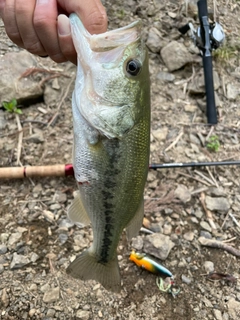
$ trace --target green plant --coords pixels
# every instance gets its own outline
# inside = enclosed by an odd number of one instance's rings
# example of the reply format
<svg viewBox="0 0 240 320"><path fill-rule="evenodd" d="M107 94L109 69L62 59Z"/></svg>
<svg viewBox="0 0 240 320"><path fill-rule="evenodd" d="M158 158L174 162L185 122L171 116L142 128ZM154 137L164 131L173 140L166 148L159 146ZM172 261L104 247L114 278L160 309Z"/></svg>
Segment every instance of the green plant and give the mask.
<svg viewBox="0 0 240 320"><path fill-rule="evenodd" d="M208 141L207 145L206 145L209 150L216 152L219 150L220 146L219 137L216 135L211 136L208 140Z"/></svg>
<svg viewBox="0 0 240 320"><path fill-rule="evenodd" d="M237 51L237 46L225 45L224 45L220 47L215 51L213 51L213 57L219 62L225 64L227 64L229 61L230 60L237 55L238 49Z"/></svg>
<svg viewBox="0 0 240 320"><path fill-rule="evenodd" d="M10 100L12 101L6 102L7 101L2 102L2 104L6 111L8 111L10 113L22 114L22 110L17 107L17 100L15 99Z"/></svg>

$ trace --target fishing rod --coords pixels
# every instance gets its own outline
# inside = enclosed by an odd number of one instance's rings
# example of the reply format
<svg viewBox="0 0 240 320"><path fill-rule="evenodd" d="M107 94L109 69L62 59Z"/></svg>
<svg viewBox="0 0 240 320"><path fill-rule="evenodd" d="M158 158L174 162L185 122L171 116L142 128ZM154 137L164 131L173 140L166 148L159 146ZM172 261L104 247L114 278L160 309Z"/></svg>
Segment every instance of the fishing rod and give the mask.
<svg viewBox="0 0 240 320"><path fill-rule="evenodd" d="M14 179L30 177L51 177L56 176L60 177L69 176L74 176L74 170L72 164L56 164L58 165L40 166L36 166L14 167L0 168L0 179ZM195 167L218 166L240 165L240 160L235 161L201 162L177 163L152 164L149 165L149 169L155 170L160 169L178 168Z"/></svg>
<svg viewBox="0 0 240 320"><path fill-rule="evenodd" d="M196 30L191 22L178 29L182 34L186 34L189 30L195 45L199 48L203 63L204 72L204 76L206 96L206 107L207 119L209 124L217 124L217 114L215 101L214 88L213 74L212 57L212 51L218 48L224 41L225 37L223 29L219 23L215 22L209 23L208 19L208 15L207 0L200 0L197 2L198 8L198 14L200 25Z"/></svg>

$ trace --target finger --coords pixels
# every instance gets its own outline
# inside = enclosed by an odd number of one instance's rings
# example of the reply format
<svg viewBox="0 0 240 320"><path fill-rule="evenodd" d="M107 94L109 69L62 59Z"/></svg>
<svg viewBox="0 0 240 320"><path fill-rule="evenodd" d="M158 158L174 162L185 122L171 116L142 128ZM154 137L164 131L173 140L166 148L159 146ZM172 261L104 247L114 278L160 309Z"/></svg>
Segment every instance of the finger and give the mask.
<svg viewBox="0 0 240 320"><path fill-rule="evenodd" d="M5 4L6 1L4 0L0 0L0 16L3 20L3 15Z"/></svg>
<svg viewBox="0 0 240 320"><path fill-rule="evenodd" d="M24 48L28 50L30 52L38 55L43 56L47 54L38 37L38 36L35 31L33 24L33 15L35 7L35 1L24 1L26 0L21 1L17 0L15 4L15 10L16 20L18 28L23 44Z"/></svg>
<svg viewBox="0 0 240 320"><path fill-rule="evenodd" d="M20 32L19 32L16 19L15 8L15 0L6 0L5 3L3 13L3 19L5 27L6 32L10 39L16 44L21 47L24 47L23 42L21 38Z"/></svg>
<svg viewBox="0 0 240 320"><path fill-rule="evenodd" d="M53 60L58 63L66 61L66 59L62 53L60 47L58 38L57 25L57 16L58 14L57 9L57 5L55 0L37 0L35 9L34 14L33 21L34 27L40 41L46 52L51 58Z"/></svg>
<svg viewBox="0 0 240 320"><path fill-rule="evenodd" d="M74 12L78 14L82 21L85 27L90 33L95 34L102 33L106 31L107 29L107 18L106 11L102 4L100 0L80 0L82 1L71 0L65 1L67 0L58 0L59 5L69 14Z"/></svg>
<svg viewBox="0 0 240 320"><path fill-rule="evenodd" d="M75 64L77 64L77 56L72 39L71 32L70 24L69 20L66 15L62 14L58 16L58 26L59 44L62 52L66 59L70 61Z"/></svg>

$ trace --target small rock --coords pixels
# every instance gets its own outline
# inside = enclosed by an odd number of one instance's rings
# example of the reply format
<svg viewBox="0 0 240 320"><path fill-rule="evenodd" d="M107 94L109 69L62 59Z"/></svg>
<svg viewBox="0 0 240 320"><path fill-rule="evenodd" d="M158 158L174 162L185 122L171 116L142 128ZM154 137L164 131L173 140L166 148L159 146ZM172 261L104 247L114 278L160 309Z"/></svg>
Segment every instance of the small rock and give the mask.
<svg viewBox="0 0 240 320"><path fill-rule="evenodd" d="M56 312L54 309L48 309L46 316L51 318L52 316L53 318Z"/></svg>
<svg viewBox="0 0 240 320"><path fill-rule="evenodd" d="M192 280L186 276L184 275L182 275L181 278L184 283L189 284L193 281Z"/></svg>
<svg viewBox="0 0 240 320"><path fill-rule="evenodd" d="M50 210L54 210L52 211L57 210L58 210L62 208L60 204L59 203L55 203L55 204L50 205Z"/></svg>
<svg viewBox="0 0 240 320"><path fill-rule="evenodd" d="M1 263L0 265L0 273L1 275L4 271L4 267Z"/></svg>
<svg viewBox="0 0 240 320"><path fill-rule="evenodd" d="M220 98L217 92L215 90L214 94L215 98L215 103L216 107L222 107L223 105L223 103Z"/></svg>
<svg viewBox="0 0 240 320"><path fill-rule="evenodd" d="M33 262L33 263L37 261L39 259L39 255L33 252L32 253L30 257L31 262Z"/></svg>
<svg viewBox="0 0 240 320"><path fill-rule="evenodd" d="M64 219L60 220L59 224L59 228L65 228L69 229L73 227L74 225L74 223L70 221L70 220L66 218L67 219Z"/></svg>
<svg viewBox="0 0 240 320"><path fill-rule="evenodd" d="M223 320L221 311L217 309L213 309L213 312L216 320Z"/></svg>
<svg viewBox="0 0 240 320"><path fill-rule="evenodd" d="M55 195L54 196L54 201L56 201L60 203L65 203L67 201L67 197L66 193L64 193L60 191L56 191Z"/></svg>
<svg viewBox="0 0 240 320"><path fill-rule="evenodd" d="M227 86L227 99L232 100L236 100L236 99L240 92L239 88L235 86L231 83L228 83Z"/></svg>
<svg viewBox="0 0 240 320"><path fill-rule="evenodd" d="M43 301L47 303L51 303L57 301L59 298L60 291L59 287L54 287L56 288L52 288L45 292L43 297Z"/></svg>
<svg viewBox="0 0 240 320"><path fill-rule="evenodd" d="M200 224L200 225L203 229L208 231L211 232L212 230L210 225L205 221L201 221Z"/></svg>
<svg viewBox="0 0 240 320"><path fill-rule="evenodd" d="M5 119L4 113L1 109L0 111L0 130L6 129L5 128L7 124L7 121Z"/></svg>
<svg viewBox="0 0 240 320"><path fill-rule="evenodd" d="M163 234L166 235L170 235L172 231L172 225L168 223L166 223L165 225L164 223L163 230Z"/></svg>
<svg viewBox="0 0 240 320"><path fill-rule="evenodd" d="M52 88L56 90L60 90L61 88L58 81L58 78L54 78L52 84Z"/></svg>
<svg viewBox="0 0 240 320"><path fill-rule="evenodd" d="M176 41L172 41L162 48L161 52L161 56L163 60L169 71L172 71L177 70L184 66L192 61L192 58L190 54L186 48L183 44Z"/></svg>
<svg viewBox="0 0 240 320"><path fill-rule="evenodd" d="M8 307L10 300L9 302L9 297L7 291L7 289L5 288L2 289L1 302L2 304L5 308Z"/></svg>
<svg viewBox="0 0 240 320"><path fill-rule="evenodd" d="M59 90L57 90L53 88L50 86L45 86L44 93L44 101L46 105L50 105L51 106L56 104L56 100L57 102L59 98Z"/></svg>
<svg viewBox="0 0 240 320"><path fill-rule="evenodd" d="M153 27L149 29L148 36L146 43L147 46L150 50L151 51L155 53L156 52L160 52L161 46L162 48L161 33L155 28Z"/></svg>
<svg viewBox="0 0 240 320"><path fill-rule="evenodd" d="M68 239L68 235L64 233L60 233L58 237L61 244L62 244L63 246L64 242L65 244Z"/></svg>
<svg viewBox="0 0 240 320"><path fill-rule="evenodd" d="M233 318L231 319L237 320L239 319L240 311L240 302L235 300L235 299L231 297L228 302L228 307L229 315Z"/></svg>
<svg viewBox="0 0 240 320"><path fill-rule="evenodd" d="M175 196L176 197L184 203L185 203L191 200L191 194L190 192L185 185L179 184L177 188L174 192Z"/></svg>
<svg viewBox="0 0 240 320"><path fill-rule="evenodd" d="M193 105L189 104L191 105L186 105L184 106L184 110L185 112L189 112L193 113L197 111L198 109L199 108L195 105Z"/></svg>
<svg viewBox="0 0 240 320"><path fill-rule="evenodd" d="M214 197L206 196L205 200L207 208L208 209L212 211L218 211L223 213L227 213L230 208L230 206L229 202L226 198L222 197Z"/></svg>
<svg viewBox="0 0 240 320"><path fill-rule="evenodd" d="M158 73L156 77L157 80L168 82L173 82L175 80L175 76L173 74L166 72L162 71Z"/></svg>
<svg viewBox="0 0 240 320"><path fill-rule="evenodd" d="M222 319L225 320L229 320L229 317L228 312L224 312L222 316Z"/></svg>
<svg viewBox="0 0 240 320"><path fill-rule="evenodd" d="M201 230L200 233L200 237L203 237L207 239L212 239L212 237L211 233L203 230Z"/></svg>
<svg viewBox="0 0 240 320"><path fill-rule="evenodd" d="M198 208L198 210L197 208L194 212L194 215L199 219L201 219L203 215L203 211L202 210Z"/></svg>
<svg viewBox="0 0 240 320"><path fill-rule="evenodd" d="M194 232L190 231L186 233L183 235L183 238L188 241L193 241L194 237Z"/></svg>
<svg viewBox="0 0 240 320"><path fill-rule="evenodd" d="M175 245L170 239L169 235L168 237L162 234L156 233L154 234L148 235L145 237L144 250L145 252L154 256L162 260L165 260L168 256L171 250Z"/></svg>
<svg viewBox="0 0 240 320"><path fill-rule="evenodd" d="M9 233L1 233L0 235L0 239L1 243L4 243L2 244L7 243L8 240L10 235Z"/></svg>
<svg viewBox="0 0 240 320"><path fill-rule="evenodd" d="M214 271L214 263L211 261L205 261L204 266L206 273L210 273Z"/></svg>
<svg viewBox="0 0 240 320"><path fill-rule="evenodd" d="M198 94L205 93L205 83L204 76L203 72L199 72L193 79L190 83L189 81L188 89L191 94ZM205 108L205 102L204 104L204 110Z"/></svg>
<svg viewBox="0 0 240 320"><path fill-rule="evenodd" d="M0 254L5 254L6 253L8 249L6 245L4 244L0 244Z"/></svg>
<svg viewBox="0 0 240 320"><path fill-rule="evenodd" d="M205 306L209 308L213 308L213 306L210 300L205 297L202 297L202 301L205 305Z"/></svg>
<svg viewBox="0 0 240 320"><path fill-rule="evenodd" d="M83 310L78 310L76 313L76 317L79 319L84 320L88 320L90 317L91 313L89 311Z"/></svg>
<svg viewBox="0 0 240 320"><path fill-rule="evenodd" d="M143 238L140 236L138 236L132 239L132 247L137 250L142 250L143 246Z"/></svg>
<svg viewBox="0 0 240 320"><path fill-rule="evenodd" d="M165 141L168 133L168 128L166 127L165 127L155 130L152 131L152 134L157 141L162 142L160 141ZM154 178L156 179L155 175Z"/></svg>
<svg viewBox="0 0 240 320"><path fill-rule="evenodd" d="M37 291L37 287L38 289L37 284L34 283L30 285L29 290L32 291Z"/></svg>
<svg viewBox="0 0 240 320"><path fill-rule="evenodd" d="M13 254L13 258L11 264L10 263L10 268L11 270L16 269L17 269L21 268L30 263L30 261L26 256L22 255L19 254L19 256L15 251Z"/></svg>
<svg viewBox="0 0 240 320"><path fill-rule="evenodd" d="M40 183L35 186L34 187L32 191L34 193L40 193L42 190L42 186Z"/></svg>
<svg viewBox="0 0 240 320"><path fill-rule="evenodd" d="M8 243L9 246L13 246L15 244L21 239L22 235L22 233L18 232L16 233L12 233L9 238Z"/></svg>
<svg viewBox="0 0 240 320"><path fill-rule="evenodd" d="M16 230L21 233L27 232L29 230L26 228L18 226Z"/></svg>
<svg viewBox="0 0 240 320"><path fill-rule="evenodd" d="M220 81L219 76L216 70L213 70L213 76L214 86L214 90L215 90L219 89L220 85Z"/></svg>
<svg viewBox="0 0 240 320"><path fill-rule="evenodd" d="M45 284L40 287L40 291L44 293L50 290L50 287L48 283Z"/></svg>
<svg viewBox="0 0 240 320"><path fill-rule="evenodd" d="M42 214L46 219L47 220L50 222L53 222L55 218L55 217L54 213L48 210L43 210Z"/></svg>
<svg viewBox="0 0 240 320"><path fill-rule="evenodd" d="M43 134L43 131L39 129L35 129L34 131L36 132L26 138L27 141L30 142L37 144L42 143L45 141Z"/></svg>
<svg viewBox="0 0 240 320"><path fill-rule="evenodd" d="M86 248L87 246L88 248L89 240L81 234L78 234L74 236L74 241L75 245L81 248L82 249Z"/></svg>
<svg viewBox="0 0 240 320"><path fill-rule="evenodd" d="M29 316L32 317L35 315L36 311L36 309L34 308L29 311Z"/></svg>

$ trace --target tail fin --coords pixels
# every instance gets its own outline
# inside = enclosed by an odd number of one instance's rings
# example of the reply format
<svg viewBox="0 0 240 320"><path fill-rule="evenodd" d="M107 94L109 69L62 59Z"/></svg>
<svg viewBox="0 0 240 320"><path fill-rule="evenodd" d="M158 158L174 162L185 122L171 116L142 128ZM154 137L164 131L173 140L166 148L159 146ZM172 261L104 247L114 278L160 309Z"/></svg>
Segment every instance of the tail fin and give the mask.
<svg viewBox="0 0 240 320"><path fill-rule="evenodd" d="M121 281L118 262L117 257L113 260L106 263L101 263L97 261L95 256L88 250L86 250L75 259L69 266L66 271L66 272L74 278L77 278L83 280L95 280L101 283L103 287L104 287L108 290L115 292L120 292L121 286Z"/></svg>

